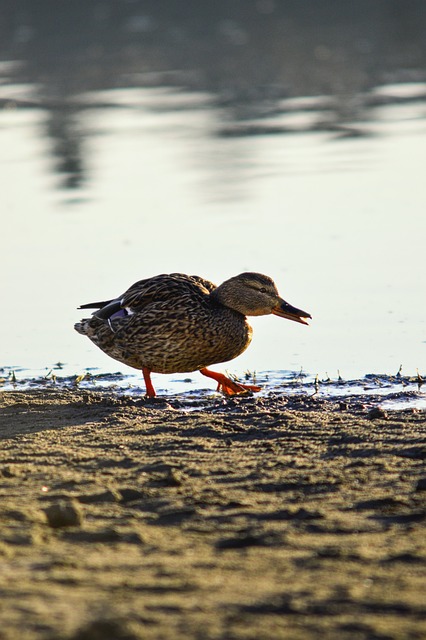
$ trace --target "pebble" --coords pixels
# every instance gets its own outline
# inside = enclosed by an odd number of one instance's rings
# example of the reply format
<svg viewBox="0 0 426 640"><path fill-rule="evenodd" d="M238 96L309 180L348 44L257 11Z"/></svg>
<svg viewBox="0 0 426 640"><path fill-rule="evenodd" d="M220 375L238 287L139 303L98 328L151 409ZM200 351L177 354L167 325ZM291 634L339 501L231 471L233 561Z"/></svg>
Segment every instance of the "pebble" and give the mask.
<svg viewBox="0 0 426 640"><path fill-rule="evenodd" d="M51 505L44 510L48 523L53 528L59 528L75 526L80 526L83 520L81 509L75 501L64 502L58 502Z"/></svg>
<svg viewBox="0 0 426 640"><path fill-rule="evenodd" d="M426 491L426 476L421 478L417 481L417 482L415 490L418 491Z"/></svg>
<svg viewBox="0 0 426 640"><path fill-rule="evenodd" d="M386 411L379 407L374 407L368 412L367 417L370 419L387 419L388 415Z"/></svg>

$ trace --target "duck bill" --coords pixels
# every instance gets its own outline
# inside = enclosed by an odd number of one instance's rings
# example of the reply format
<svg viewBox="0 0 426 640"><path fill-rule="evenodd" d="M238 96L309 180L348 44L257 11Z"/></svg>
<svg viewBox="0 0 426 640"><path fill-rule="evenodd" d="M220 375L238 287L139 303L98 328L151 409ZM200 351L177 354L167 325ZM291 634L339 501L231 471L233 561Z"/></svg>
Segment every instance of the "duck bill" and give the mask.
<svg viewBox="0 0 426 640"><path fill-rule="evenodd" d="M312 319L310 314L291 305L282 299L280 303L272 309L272 314L303 324L308 325L307 319Z"/></svg>

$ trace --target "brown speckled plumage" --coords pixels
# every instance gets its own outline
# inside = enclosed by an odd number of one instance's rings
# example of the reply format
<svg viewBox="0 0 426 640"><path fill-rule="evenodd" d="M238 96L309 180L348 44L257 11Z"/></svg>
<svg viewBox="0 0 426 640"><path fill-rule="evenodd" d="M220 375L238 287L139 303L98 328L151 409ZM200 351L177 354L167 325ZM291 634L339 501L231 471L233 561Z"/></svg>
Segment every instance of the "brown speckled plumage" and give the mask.
<svg viewBox="0 0 426 640"><path fill-rule="evenodd" d="M199 370L208 375L206 367L212 364L229 361L241 354L251 342L252 330L245 315L261 315L273 313L304 323L309 314L291 307L280 298L274 283L269 277L255 273L244 273L228 280L218 287L201 277L175 273L168 275L164 274L136 282L121 297L109 301L84 305L80 308L98 308L91 317L75 325L76 331L87 336L101 349L111 357L129 366L143 370L146 377L151 372L164 373L187 372Z"/></svg>

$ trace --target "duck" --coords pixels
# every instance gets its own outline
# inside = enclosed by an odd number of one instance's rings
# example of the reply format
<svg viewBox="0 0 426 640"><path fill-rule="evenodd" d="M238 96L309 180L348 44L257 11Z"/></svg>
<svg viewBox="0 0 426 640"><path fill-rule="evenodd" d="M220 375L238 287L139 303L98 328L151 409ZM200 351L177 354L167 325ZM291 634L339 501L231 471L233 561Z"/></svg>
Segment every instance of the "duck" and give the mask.
<svg viewBox="0 0 426 640"><path fill-rule="evenodd" d="M228 279L218 286L199 276L179 273L163 274L140 280L128 288L124 294L109 300L80 305L79 309L94 309L90 318L83 319L73 327L77 332L88 337L98 348L117 361L142 371L148 399L157 396L151 378L151 373L185 373L197 371L217 382L217 390L227 395L241 394L260 391L261 387L236 382L223 374L209 369L211 365L230 361L244 352L252 340L253 331L246 316L273 315L306 325L311 318L310 314L291 305L281 298L272 278L257 272L245 272Z"/></svg>

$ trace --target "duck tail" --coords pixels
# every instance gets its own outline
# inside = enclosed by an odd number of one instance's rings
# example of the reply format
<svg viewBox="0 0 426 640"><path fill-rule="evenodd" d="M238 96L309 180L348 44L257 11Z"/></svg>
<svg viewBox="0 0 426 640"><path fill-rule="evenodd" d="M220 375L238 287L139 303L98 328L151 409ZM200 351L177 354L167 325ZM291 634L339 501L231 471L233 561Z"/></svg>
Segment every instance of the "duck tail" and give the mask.
<svg viewBox="0 0 426 640"><path fill-rule="evenodd" d="M117 299L101 302L97 302L85 304L77 308L82 309L98 309L93 314L94 317L105 320L110 318L122 310L121 300ZM123 315L126 315L124 311L123 309Z"/></svg>
<svg viewBox="0 0 426 640"><path fill-rule="evenodd" d="M110 303L114 301L112 300L106 300L108 301L97 302L93 302L85 304L79 306L78 309L100 309L104 307Z"/></svg>
<svg viewBox="0 0 426 640"><path fill-rule="evenodd" d="M74 325L74 329L79 333L83 335L87 335L88 331L87 332L88 327L88 325L87 327L88 321L86 320L82 320L82 321L77 323Z"/></svg>
<svg viewBox="0 0 426 640"><path fill-rule="evenodd" d="M107 331L108 334L112 332L111 329L110 322L104 319L98 318L96 314L95 314L88 318L83 319L74 325L74 329L79 333L88 337L93 340L99 332L103 332Z"/></svg>

